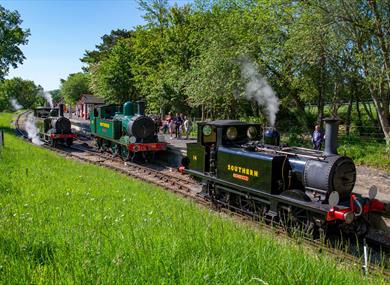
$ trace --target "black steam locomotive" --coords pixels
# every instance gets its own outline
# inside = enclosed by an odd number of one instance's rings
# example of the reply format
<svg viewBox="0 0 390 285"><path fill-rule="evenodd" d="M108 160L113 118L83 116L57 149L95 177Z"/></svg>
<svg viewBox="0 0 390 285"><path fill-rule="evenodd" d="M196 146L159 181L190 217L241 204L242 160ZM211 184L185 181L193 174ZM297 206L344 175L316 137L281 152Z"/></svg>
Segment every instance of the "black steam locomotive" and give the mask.
<svg viewBox="0 0 390 285"><path fill-rule="evenodd" d="M63 106L61 103L58 108L42 107L34 109L34 115L41 139L55 147L58 143L62 143L69 147L73 144L73 140L76 138L76 134L73 133L71 129L71 123L69 119L64 116Z"/></svg>
<svg viewBox="0 0 390 285"><path fill-rule="evenodd" d="M286 221L297 221L307 229L328 229L334 226L359 234L365 234L367 227L364 217L370 212L384 210L384 204L375 199L375 188L370 192L370 200L352 192L356 178L356 169L353 161L348 157L338 155L336 148L338 121L334 119L326 119L325 152L303 148L283 146L279 145L280 137L276 130L268 130L263 133L260 125L228 120L215 121L199 124L197 142L187 144L187 157L183 159L181 171L199 177L203 182L204 194L215 203L245 212L262 216L270 220Z"/></svg>

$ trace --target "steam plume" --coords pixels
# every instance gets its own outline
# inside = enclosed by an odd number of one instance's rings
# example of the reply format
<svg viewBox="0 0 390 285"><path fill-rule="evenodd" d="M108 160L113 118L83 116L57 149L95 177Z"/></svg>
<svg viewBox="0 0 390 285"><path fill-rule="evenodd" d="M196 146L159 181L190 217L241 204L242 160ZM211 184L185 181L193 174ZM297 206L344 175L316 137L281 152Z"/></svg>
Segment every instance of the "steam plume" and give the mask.
<svg viewBox="0 0 390 285"><path fill-rule="evenodd" d="M44 98L45 98L45 99L49 104L52 109L53 107L53 99L51 93L47 91L43 91L43 90L39 92L39 95Z"/></svg>
<svg viewBox="0 0 390 285"><path fill-rule="evenodd" d="M16 111L22 108L22 107L15 98L11 98L10 101L11 104L14 110Z"/></svg>
<svg viewBox="0 0 390 285"><path fill-rule="evenodd" d="M29 114L26 121L25 122L25 130L26 130L28 134L28 138L31 139L34 144L38 145L42 145L43 143L40 139L39 135L39 131L36 125L35 116L34 118L33 114Z"/></svg>
<svg viewBox="0 0 390 285"><path fill-rule="evenodd" d="M272 128L275 124L276 114L279 110L279 100L275 93L264 77L259 73L254 65L247 59L240 59L241 67L241 75L246 82L247 80L245 95L248 100L254 99L258 105L264 107L267 115L268 122Z"/></svg>

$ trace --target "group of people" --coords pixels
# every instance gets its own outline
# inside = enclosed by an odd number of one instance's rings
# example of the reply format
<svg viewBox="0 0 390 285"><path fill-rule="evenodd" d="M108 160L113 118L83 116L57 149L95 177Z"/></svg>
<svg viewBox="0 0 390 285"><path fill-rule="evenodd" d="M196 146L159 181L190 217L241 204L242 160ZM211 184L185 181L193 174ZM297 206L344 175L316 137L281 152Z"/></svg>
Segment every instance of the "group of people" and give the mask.
<svg viewBox="0 0 390 285"><path fill-rule="evenodd" d="M173 139L173 135L175 135L175 138L182 138L183 135L187 140L191 131L192 125L192 124L191 120L185 115L181 113L176 113L176 116L173 116L172 112L169 112L165 119L162 123L160 129L162 130L164 134L169 133L171 139Z"/></svg>

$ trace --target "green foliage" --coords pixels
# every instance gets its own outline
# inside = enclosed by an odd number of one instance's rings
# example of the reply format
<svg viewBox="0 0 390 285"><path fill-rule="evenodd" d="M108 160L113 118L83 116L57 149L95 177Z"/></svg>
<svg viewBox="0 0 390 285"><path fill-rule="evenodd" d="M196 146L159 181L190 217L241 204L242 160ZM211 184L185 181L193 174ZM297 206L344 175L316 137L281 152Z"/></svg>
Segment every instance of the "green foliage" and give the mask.
<svg viewBox="0 0 390 285"><path fill-rule="evenodd" d="M110 50L114 47L118 40L127 38L131 38L132 32L121 29L111 31L110 35L105 35L101 38L103 43L96 45L96 50L89 51L87 50L84 55L80 60L88 65L84 70L88 71L90 66L98 63L106 57Z"/></svg>
<svg viewBox="0 0 390 285"><path fill-rule="evenodd" d="M383 275L362 276L359 266L352 265L349 261L343 262L319 251L312 251L303 244L278 238L273 234L223 217L196 204L157 187L128 178L113 171L63 158L49 151L27 143L14 136L11 131L6 134L6 145L0 154L0 262L0 284L43 284L47 283L70 284L243 284L387 284L389 280ZM11 114L0 114L0 127L8 127L11 120Z"/></svg>
<svg viewBox="0 0 390 285"><path fill-rule="evenodd" d="M14 98L23 108L28 109L39 105L45 101L38 93L43 90L40 86L36 86L34 82L30 80L23 80L22 78L16 77L16 78L0 81L0 111L4 110L8 110L12 109L10 102Z"/></svg>
<svg viewBox="0 0 390 285"><path fill-rule="evenodd" d="M385 143L372 140L363 139L360 137L351 135L351 136L342 137L340 141L340 146L337 151L341 154L344 154L350 157L354 160L356 164L360 165L365 165L374 167L382 169L390 172L390 154Z"/></svg>
<svg viewBox="0 0 390 285"><path fill-rule="evenodd" d="M62 97L61 92L61 90L60 89L57 89L49 91L50 95L51 94L53 101L54 102L56 103L60 101Z"/></svg>
<svg viewBox="0 0 390 285"><path fill-rule="evenodd" d="M94 94L100 97L105 98L106 102L119 103L123 103L126 101L139 99L134 85L132 68L131 63L132 55L132 51L130 47L132 41L128 40L120 40L112 49L108 54L107 57L94 66L91 71L92 75L91 88Z"/></svg>
<svg viewBox="0 0 390 285"><path fill-rule="evenodd" d="M149 111L154 112L182 111L197 117L214 118L263 117L264 109L245 99L246 83L240 72L243 58L249 59L270 84L280 99L280 112L277 117L277 126L289 126L291 120L305 131L310 131L315 121L321 122L327 111L324 105L330 105L328 115L338 116L341 102L349 102L349 111L355 103L370 100L376 104L372 111L365 108L357 113L347 112L344 117L348 126L357 118L363 124L362 119L367 113L369 124L380 127L384 136L390 141L389 103L390 79L389 33L382 32L388 30L389 3L373 1L290 1L278 0L274 1L198 0L191 5L171 6L167 0L141 0L139 4L147 24L132 31L116 30L102 37L103 43L93 51L87 51L82 61L88 64L87 69L92 75L92 87L95 93L114 102L141 97L146 99ZM308 116L305 108L307 104L316 105L315 113Z"/></svg>
<svg viewBox="0 0 390 285"><path fill-rule="evenodd" d="M23 30L20 26L22 21L18 12L16 11L9 11L4 8L0 5L0 80L4 78L4 76L8 74L9 66L15 68L22 63L25 58L22 52L19 47L21 45L26 45L28 42L27 38L30 34L29 30Z"/></svg>
<svg viewBox="0 0 390 285"><path fill-rule="evenodd" d="M70 74L66 80L62 81L61 87L60 90L60 94L66 101L66 102L74 104L75 103L80 99L82 94L89 94L90 92L90 75L88 74L79 72L79 73Z"/></svg>

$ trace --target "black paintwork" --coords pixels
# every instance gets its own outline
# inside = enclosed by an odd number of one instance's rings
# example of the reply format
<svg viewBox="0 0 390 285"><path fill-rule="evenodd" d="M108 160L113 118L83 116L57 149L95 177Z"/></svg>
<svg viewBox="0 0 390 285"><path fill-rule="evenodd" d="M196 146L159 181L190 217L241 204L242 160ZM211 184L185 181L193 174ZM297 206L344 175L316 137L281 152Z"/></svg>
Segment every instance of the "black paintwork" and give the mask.
<svg viewBox="0 0 390 285"><path fill-rule="evenodd" d="M199 177L206 181L211 189L225 191L259 200L265 203L269 203L274 211L277 210L277 204L290 205L309 210L313 213L319 213L323 214L330 210L326 200L331 191L339 192L342 202L347 200L355 182L356 172L352 159L335 155L328 157L321 152L307 149L266 145L260 144L261 134L259 125L230 120L224 121L218 121L198 123L198 142L188 144L187 149L189 162L186 171L191 174ZM258 131L258 136L250 141L246 134L249 126L255 126ZM229 140L226 134L228 127L236 127L238 135L235 140ZM206 137L202 131L207 124L212 128L212 134ZM296 199L284 194L299 190L303 195L295 195ZM312 191L320 195L313 199L306 195L307 191ZM257 175L250 174L255 171Z"/></svg>

